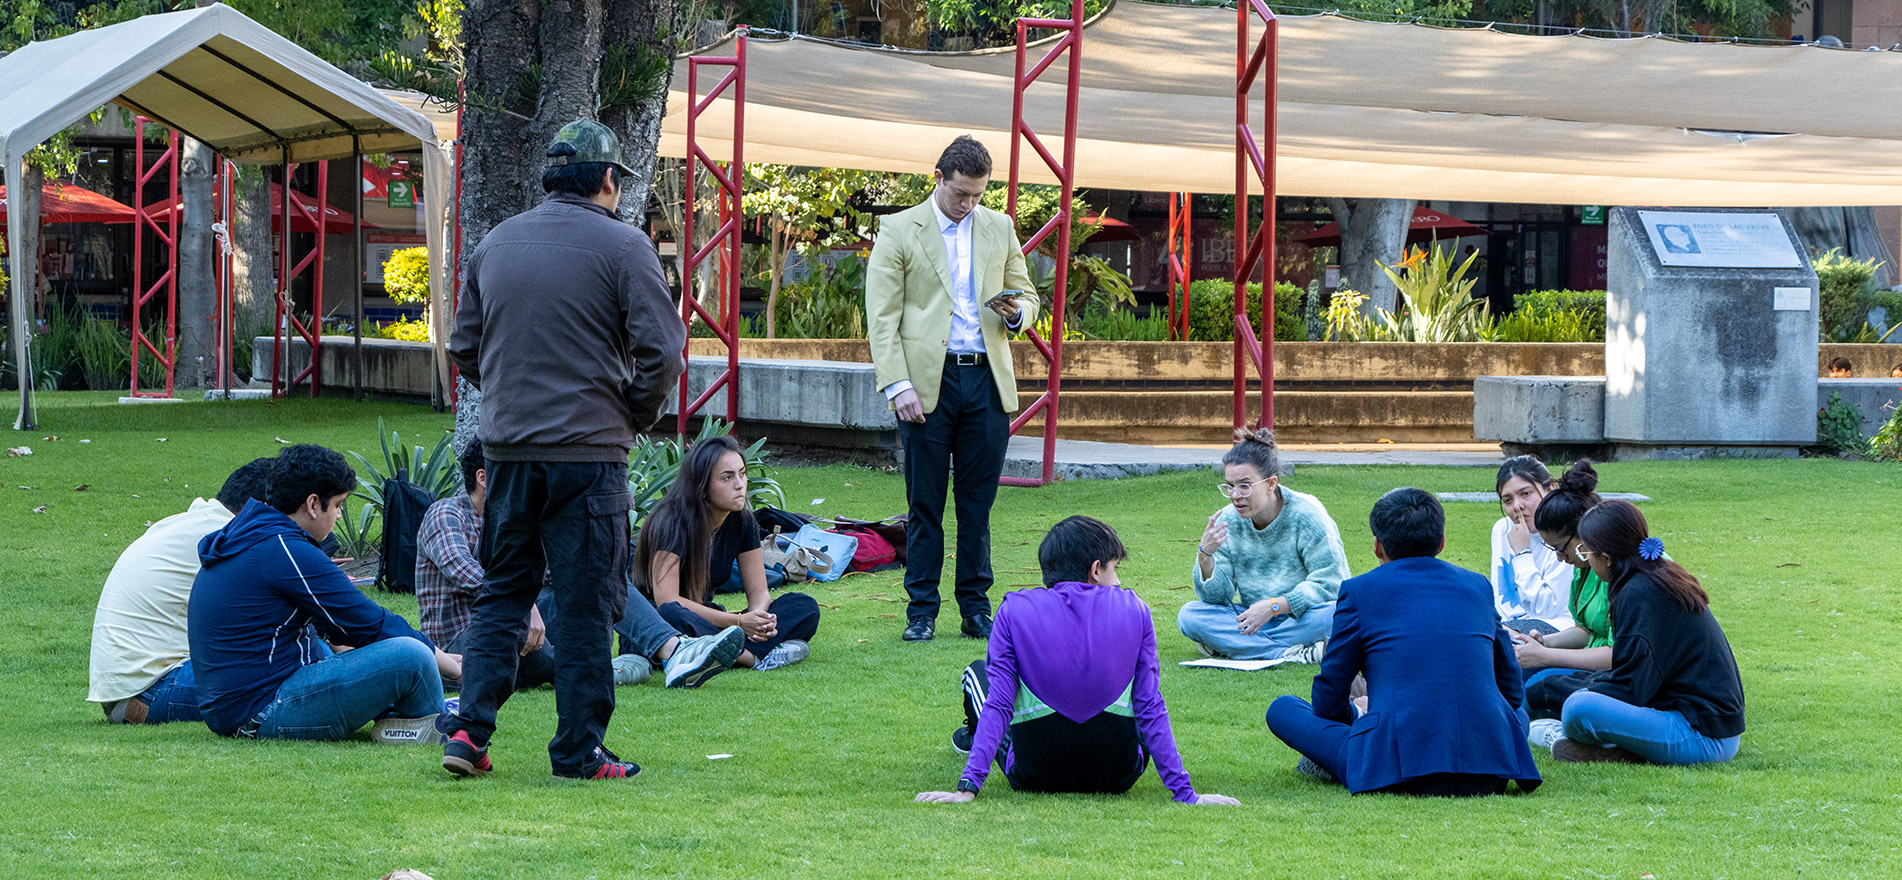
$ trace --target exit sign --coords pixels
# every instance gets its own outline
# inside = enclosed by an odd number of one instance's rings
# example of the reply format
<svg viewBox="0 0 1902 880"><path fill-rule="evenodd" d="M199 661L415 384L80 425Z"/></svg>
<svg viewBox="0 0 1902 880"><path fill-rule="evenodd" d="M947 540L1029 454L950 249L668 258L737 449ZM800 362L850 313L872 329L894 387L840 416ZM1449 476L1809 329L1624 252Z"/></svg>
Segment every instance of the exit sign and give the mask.
<svg viewBox="0 0 1902 880"><path fill-rule="evenodd" d="M1606 207L1601 205L1587 205L1582 208L1581 224L1586 225L1604 225L1606 221Z"/></svg>

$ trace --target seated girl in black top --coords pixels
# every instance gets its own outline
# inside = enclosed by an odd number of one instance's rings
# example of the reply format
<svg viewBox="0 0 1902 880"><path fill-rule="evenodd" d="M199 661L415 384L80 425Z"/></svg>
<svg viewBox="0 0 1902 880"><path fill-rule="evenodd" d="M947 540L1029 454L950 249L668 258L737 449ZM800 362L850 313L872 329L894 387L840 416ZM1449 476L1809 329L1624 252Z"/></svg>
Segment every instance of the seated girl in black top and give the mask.
<svg viewBox="0 0 1902 880"><path fill-rule="evenodd" d="M788 592L769 598L757 523L747 504L747 474L741 446L729 436L718 436L697 441L686 453L679 477L642 526L636 545L633 569L636 585L652 600L663 618L681 633L692 636L712 635L729 626L741 626L746 636L745 648L734 666L764 671L801 662L810 654L809 641L816 632L820 612L816 601L804 594ZM743 613L730 613L713 601L716 586L728 582L737 561L747 603Z"/></svg>
<svg viewBox="0 0 1902 880"><path fill-rule="evenodd" d="M1563 737L1552 745L1558 761L1622 761L1685 764L1727 761L1736 755L1744 725L1744 697L1733 653L1709 607L1709 597L1696 578L1665 556L1662 540L1649 536L1644 516L1628 501L1607 501L1596 506L1579 521L1577 554L1610 586L1610 617L1615 633L1611 669L1568 698L1562 708Z"/></svg>

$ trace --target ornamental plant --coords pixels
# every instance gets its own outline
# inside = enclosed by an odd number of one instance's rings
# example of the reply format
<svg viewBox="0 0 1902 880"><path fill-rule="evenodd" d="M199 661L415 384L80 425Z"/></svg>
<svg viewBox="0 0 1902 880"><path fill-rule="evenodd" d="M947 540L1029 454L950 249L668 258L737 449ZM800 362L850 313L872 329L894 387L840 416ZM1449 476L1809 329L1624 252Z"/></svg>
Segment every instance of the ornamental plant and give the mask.
<svg viewBox="0 0 1902 880"><path fill-rule="evenodd" d="M383 266L385 293L398 303L423 303L429 300L428 253L426 246L395 250Z"/></svg>

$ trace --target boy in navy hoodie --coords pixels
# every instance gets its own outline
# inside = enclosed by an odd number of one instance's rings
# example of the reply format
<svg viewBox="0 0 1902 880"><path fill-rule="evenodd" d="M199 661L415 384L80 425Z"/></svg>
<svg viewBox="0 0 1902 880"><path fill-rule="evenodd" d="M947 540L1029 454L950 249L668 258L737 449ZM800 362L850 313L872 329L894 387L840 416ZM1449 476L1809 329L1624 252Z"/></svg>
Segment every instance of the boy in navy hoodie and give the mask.
<svg viewBox="0 0 1902 880"><path fill-rule="evenodd" d="M341 455L319 445L286 447L273 462L266 504L252 499L230 523L199 542L202 568L196 579L188 614L188 632L200 709L208 726L223 737L340 740L368 722L376 721L378 742L440 742L433 723L443 708L442 676L459 677L460 658L439 651L424 635L362 594L318 546L333 528L357 479Z"/></svg>

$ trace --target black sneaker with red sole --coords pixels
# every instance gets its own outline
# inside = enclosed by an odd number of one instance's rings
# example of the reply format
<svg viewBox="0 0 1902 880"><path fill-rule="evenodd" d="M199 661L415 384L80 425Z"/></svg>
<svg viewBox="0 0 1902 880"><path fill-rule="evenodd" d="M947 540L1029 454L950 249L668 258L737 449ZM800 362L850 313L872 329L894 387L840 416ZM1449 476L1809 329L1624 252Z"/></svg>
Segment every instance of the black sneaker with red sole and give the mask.
<svg viewBox="0 0 1902 880"><path fill-rule="evenodd" d="M605 747L597 747L593 760L586 764L579 775L573 776L557 773L557 777L589 780L624 779L638 777L641 773L641 767L636 763L621 760Z"/></svg>
<svg viewBox="0 0 1902 880"><path fill-rule="evenodd" d="M493 769L487 754L487 745L477 746L467 731L456 731L445 744L442 765L448 772L461 777L472 777L486 775Z"/></svg>

